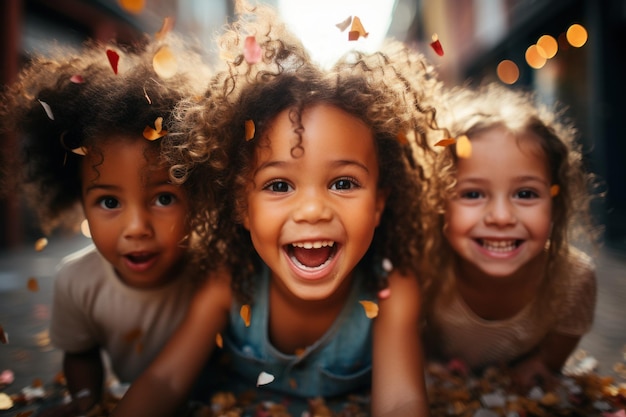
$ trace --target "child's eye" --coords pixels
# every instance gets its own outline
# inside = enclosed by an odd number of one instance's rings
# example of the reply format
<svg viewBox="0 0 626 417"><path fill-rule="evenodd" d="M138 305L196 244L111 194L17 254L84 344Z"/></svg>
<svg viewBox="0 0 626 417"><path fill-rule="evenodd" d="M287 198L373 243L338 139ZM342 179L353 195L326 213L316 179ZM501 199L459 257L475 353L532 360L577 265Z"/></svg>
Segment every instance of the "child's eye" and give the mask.
<svg viewBox="0 0 626 417"><path fill-rule="evenodd" d="M537 198L538 196L539 195L535 192L531 190L521 190L516 193L515 197L521 199L528 199Z"/></svg>
<svg viewBox="0 0 626 417"><path fill-rule="evenodd" d="M333 190L349 190L354 188L358 188L359 184L358 183L355 179L349 178L341 178L332 183L330 189Z"/></svg>
<svg viewBox="0 0 626 417"><path fill-rule="evenodd" d="M111 197L104 197L100 199L99 203L101 207L106 209L108 210L115 209L120 207L119 201L115 198Z"/></svg>
<svg viewBox="0 0 626 417"><path fill-rule="evenodd" d="M158 194L156 201L156 205L159 206L168 206L174 203L176 199L176 198L173 194L169 193Z"/></svg>
<svg viewBox="0 0 626 417"><path fill-rule="evenodd" d="M270 182L263 187L264 190L268 190L272 192L279 193L284 193L288 192L292 190L291 186L285 181L280 180L276 180Z"/></svg>
<svg viewBox="0 0 626 417"><path fill-rule="evenodd" d="M471 191L464 191L459 193L459 195L461 198L468 199L477 199L482 197L483 196L481 192L473 190Z"/></svg>

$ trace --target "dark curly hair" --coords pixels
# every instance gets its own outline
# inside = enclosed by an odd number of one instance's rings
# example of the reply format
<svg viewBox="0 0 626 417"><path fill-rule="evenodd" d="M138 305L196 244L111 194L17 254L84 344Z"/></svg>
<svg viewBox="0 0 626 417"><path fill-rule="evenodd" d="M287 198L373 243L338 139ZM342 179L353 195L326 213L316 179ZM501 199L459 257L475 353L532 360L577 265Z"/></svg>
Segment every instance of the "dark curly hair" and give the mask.
<svg viewBox="0 0 626 417"><path fill-rule="evenodd" d="M423 166L429 163L432 154L428 137L438 131L432 99L441 86L433 70L421 55L398 42L390 40L379 52L369 54L354 52L347 54L330 69L324 69L314 63L301 43L286 28L270 7L260 7L242 12L240 19L228 28L219 40L226 66L212 81L205 102L198 104L186 99L179 108L180 129L189 128L189 134L178 138L165 151L180 181L204 183L207 207L196 214L195 224L205 248L201 255L208 269L216 268L222 261L232 270L234 291L246 302L250 301L250 280L261 264L252 244L249 232L241 225L240 215L245 208L245 191L251 182L255 151L276 116L284 110L289 110L295 134L301 139L302 130L301 115L304 110L318 103L333 105L363 121L372 129L380 170L379 187L388 191L386 206L369 251L361 262L362 271L371 276L374 288L384 286L384 279L375 273L384 258L389 259L396 269L419 276L424 242L432 221L422 216L425 211L422 197L427 180ZM250 64L243 57L244 38L253 33L263 52L261 62ZM255 126L254 140L246 141L245 122L252 119ZM295 158L306 151L297 143L291 150Z"/></svg>
<svg viewBox="0 0 626 417"><path fill-rule="evenodd" d="M135 45L123 45L87 41L79 50L57 47L49 53L33 56L20 73L17 80L3 91L0 117L2 130L17 133L18 140L17 158L7 159L5 171L8 183L4 192L14 192L18 186L37 213L43 231L48 233L58 226L76 227L82 218L79 202L81 197L80 156L71 150L82 146L96 152L100 142L114 136L132 137L143 141L142 133L146 126L155 126L155 119L163 117L163 129L171 133L149 145L157 154L162 143L172 136L172 110L180 99L203 94L212 73L199 50L176 35L171 34L160 40L146 38L145 42ZM167 46L174 55L178 65L178 72L171 77L159 78L153 67L153 58L161 46ZM107 50L115 51L119 57L117 74L107 58Z"/></svg>

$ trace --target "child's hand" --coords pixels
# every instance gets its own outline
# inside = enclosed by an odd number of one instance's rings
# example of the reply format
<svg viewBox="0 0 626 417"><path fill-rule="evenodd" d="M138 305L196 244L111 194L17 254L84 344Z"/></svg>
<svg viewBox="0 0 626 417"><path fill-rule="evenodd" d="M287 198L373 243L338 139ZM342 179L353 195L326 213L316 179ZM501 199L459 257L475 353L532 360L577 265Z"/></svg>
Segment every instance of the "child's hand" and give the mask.
<svg viewBox="0 0 626 417"><path fill-rule="evenodd" d="M511 377L514 388L519 392L525 394L534 387L538 386L548 391L554 389L558 383L558 379L554 373L545 365L540 356L536 354L517 364L511 370Z"/></svg>

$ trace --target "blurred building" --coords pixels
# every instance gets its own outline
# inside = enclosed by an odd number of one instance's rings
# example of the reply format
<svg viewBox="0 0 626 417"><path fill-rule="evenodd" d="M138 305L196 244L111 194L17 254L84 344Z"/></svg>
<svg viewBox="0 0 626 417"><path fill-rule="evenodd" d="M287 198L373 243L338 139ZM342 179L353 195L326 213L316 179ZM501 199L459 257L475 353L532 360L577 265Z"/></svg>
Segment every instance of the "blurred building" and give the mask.
<svg viewBox="0 0 626 417"><path fill-rule="evenodd" d="M513 87L538 90L540 98L548 103L562 103L568 106L568 115L576 121L589 167L604 183L605 199L596 205L596 217L606 228L606 243L626 250L626 142L622 136L624 128L619 120L625 113L626 82L623 72L626 55L626 0L394 0L381 19L389 19L387 35L409 42L429 56L448 85L463 83L479 83L484 80L499 80L498 67L504 61L517 71ZM144 34L156 33L165 17L175 17L177 30L205 40L210 50L212 37L233 14L232 0L133 0L127 4L143 5L140 12L132 13L120 6L123 0L4 0L0 3L2 72L1 84L11 82L31 51L39 51L56 42L78 45L88 38L104 40L114 38L121 42L139 42ZM23 208L19 195L0 202L0 248L11 248L39 234L31 215ZM557 52L540 65L527 60L528 50L545 34L557 41ZM330 7L319 0L265 0L275 6L299 4L303 9L316 4L324 15L344 5L350 0L335 0ZM583 44L574 48L565 39L565 34L572 24L580 24L589 36ZM436 55L430 45L436 33L444 51L444 56ZM3 144L15 143L16 137L8 135L1 138ZM360 0L370 8L383 2ZM302 21L319 19L307 13ZM321 30L312 25L312 30Z"/></svg>

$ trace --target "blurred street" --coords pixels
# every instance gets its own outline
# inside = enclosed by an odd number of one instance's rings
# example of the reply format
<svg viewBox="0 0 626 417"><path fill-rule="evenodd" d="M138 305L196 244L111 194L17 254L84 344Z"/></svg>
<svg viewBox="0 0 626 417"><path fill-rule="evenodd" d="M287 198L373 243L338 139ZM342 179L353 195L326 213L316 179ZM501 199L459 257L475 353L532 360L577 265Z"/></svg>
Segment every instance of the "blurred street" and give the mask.
<svg viewBox="0 0 626 417"><path fill-rule="evenodd" d="M46 248L40 252L35 251L34 245L23 249L0 254L0 324L8 335L9 344L0 344L0 372L7 369L15 373L15 382L0 390L9 394L18 393L38 378L45 384L51 384L61 367L61 353L50 345L47 329L49 323L53 281L56 265L62 257L87 244L91 241L81 236L52 238ZM595 323L591 332L582 341L579 347L599 361L598 373L602 375L614 375L613 366L617 363L626 363L626 272L626 254L604 247L596 258L599 286ZM14 416L16 410L0 411L0 416ZM28 284L31 277L36 280Z"/></svg>

